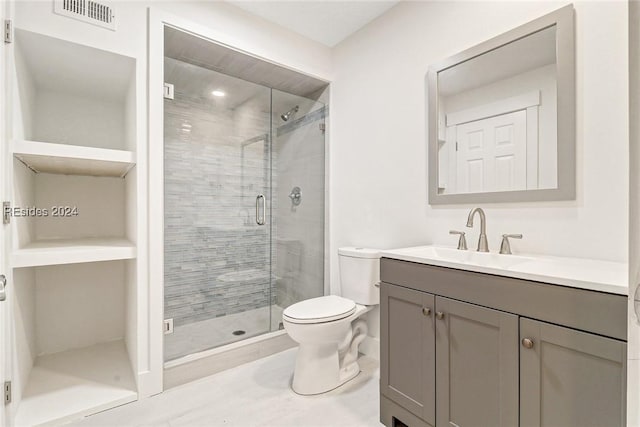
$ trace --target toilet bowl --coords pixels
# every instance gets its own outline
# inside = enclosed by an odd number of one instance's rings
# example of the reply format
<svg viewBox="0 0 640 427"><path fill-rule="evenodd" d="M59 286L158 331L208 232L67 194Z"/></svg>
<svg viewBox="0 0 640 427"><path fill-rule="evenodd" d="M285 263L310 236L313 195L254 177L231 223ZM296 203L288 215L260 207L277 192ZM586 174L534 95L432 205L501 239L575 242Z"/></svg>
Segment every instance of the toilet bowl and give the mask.
<svg viewBox="0 0 640 427"><path fill-rule="evenodd" d="M368 330L366 322L360 317L379 303L379 251L362 248L340 248L339 252L342 292L343 296L331 295L305 300L287 307L283 313L283 325L290 337L299 344L292 384L292 388L297 394L309 395L327 392L345 383L358 375L360 369L357 361L359 344L366 338Z"/></svg>

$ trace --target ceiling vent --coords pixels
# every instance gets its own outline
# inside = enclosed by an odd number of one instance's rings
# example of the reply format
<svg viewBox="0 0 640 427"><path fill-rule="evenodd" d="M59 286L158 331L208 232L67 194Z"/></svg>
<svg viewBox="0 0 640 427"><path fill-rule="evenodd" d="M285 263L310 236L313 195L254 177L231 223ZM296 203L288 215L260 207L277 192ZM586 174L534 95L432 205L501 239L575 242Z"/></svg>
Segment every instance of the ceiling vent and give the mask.
<svg viewBox="0 0 640 427"><path fill-rule="evenodd" d="M58 14L76 19L85 22L115 31L116 29L116 19L113 7L103 2L99 2L91 0L54 0L54 12Z"/></svg>

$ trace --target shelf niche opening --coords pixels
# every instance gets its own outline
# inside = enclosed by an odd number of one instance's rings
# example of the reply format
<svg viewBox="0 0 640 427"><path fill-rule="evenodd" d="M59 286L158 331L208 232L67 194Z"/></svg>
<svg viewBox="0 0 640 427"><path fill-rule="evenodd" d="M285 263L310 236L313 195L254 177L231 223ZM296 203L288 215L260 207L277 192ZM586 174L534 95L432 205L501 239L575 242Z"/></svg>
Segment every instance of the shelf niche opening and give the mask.
<svg viewBox="0 0 640 427"><path fill-rule="evenodd" d="M136 261L111 261L103 262L14 269L16 307L15 320L16 350L13 392L17 403L16 425L59 424L129 402L137 399L135 372L136 333L135 324L135 301L129 301L134 293L135 282L128 279L129 264Z"/></svg>
<svg viewBox="0 0 640 427"><path fill-rule="evenodd" d="M36 208L47 211L47 216L42 215L14 216L11 220L14 232L12 262L14 267L20 267L135 258L136 212L136 177L135 168L124 178L50 174L33 172L18 159L14 159L14 195L13 208ZM64 215L54 216L54 208Z"/></svg>
<svg viewBox="0 0 640 427"><path fill-rule="evenodd" d="M110 149L135 151L136 121L136 62L133 58L15 28L15 76L17 84L17 94L14 98L14 137L18 139Z"/></svg>

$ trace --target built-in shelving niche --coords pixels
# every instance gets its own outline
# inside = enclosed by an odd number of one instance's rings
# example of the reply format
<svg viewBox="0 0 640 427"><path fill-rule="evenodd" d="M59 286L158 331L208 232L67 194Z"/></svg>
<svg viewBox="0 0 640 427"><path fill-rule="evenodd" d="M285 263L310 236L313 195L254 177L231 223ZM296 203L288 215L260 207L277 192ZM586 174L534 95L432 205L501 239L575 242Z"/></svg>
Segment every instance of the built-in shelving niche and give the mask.
<svg viewBox="0 0 640 427"><path fill-rule="evenodd" d="M18 96L14 97L14 139L108 149L135 151L135 59L19 29L15 29L15 65Z"/></svg>
<svg viewBox="0 0 640 427"><path fill-rule="evenodd" d="M127 280L127 271L135 261L110 261L104 262L46 266L14 269L14 278L17 307L14 317L19 375L14 375L14 387L20 388L21 396L15 423L20 426L34 426L51 423L58 424L136 400L136 385L133 373L130 352L136 347L132 340L135 334L128 309L135 282Z"/></svg>
<svg viewBox="0 0 640 427"><path fill-rule="evenodd" d="M137 174L136 165L136 59L16 28L15 33L15 63L13 107L13 136L10 144L13 155L13 207L47 209L47 216L12 217L12 252L10 258L13 268L17 306L15 318L16 353L13 390L17 405L16 425L57 424L123 404L137 398L135 369L137 333L136 315L137 263L136 233ZM56 207L76 208L68 217L52 216Z"/></svg>
<svg viewBox="0 0 640 427"><path fill-rule="evenodd" d="M37 208L46 211L46 216L37 212L24 212L29 215L12 217L14 236L11 260L13 267L24 267L136 258L136 249L131 235L135 200L134 175L123 178L36 173L19 160L14 158L14 206L20 208ZM54 217L56 208L63 216Z"/></svg>

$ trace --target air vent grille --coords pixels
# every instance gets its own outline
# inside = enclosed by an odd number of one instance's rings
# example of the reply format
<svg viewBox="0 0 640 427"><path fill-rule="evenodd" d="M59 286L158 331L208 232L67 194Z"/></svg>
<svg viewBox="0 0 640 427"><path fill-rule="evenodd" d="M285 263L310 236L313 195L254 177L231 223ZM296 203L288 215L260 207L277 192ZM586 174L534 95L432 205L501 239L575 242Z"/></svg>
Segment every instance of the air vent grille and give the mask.
<svg viewBox="0 0 640 427"><path fill-rule="evenodd" d="M99 2L91 0L54 0L54 9L55 13L113 30L117 29L114 9L109 5L103 2Z"/></svg>
<svg viewBox="0 0 640 427"><path fill-rule="evenodd" d="M110 7L93 1L88 1L88 10L87 17L106 23L111 23L113 19L112 10Z"/></svg>

